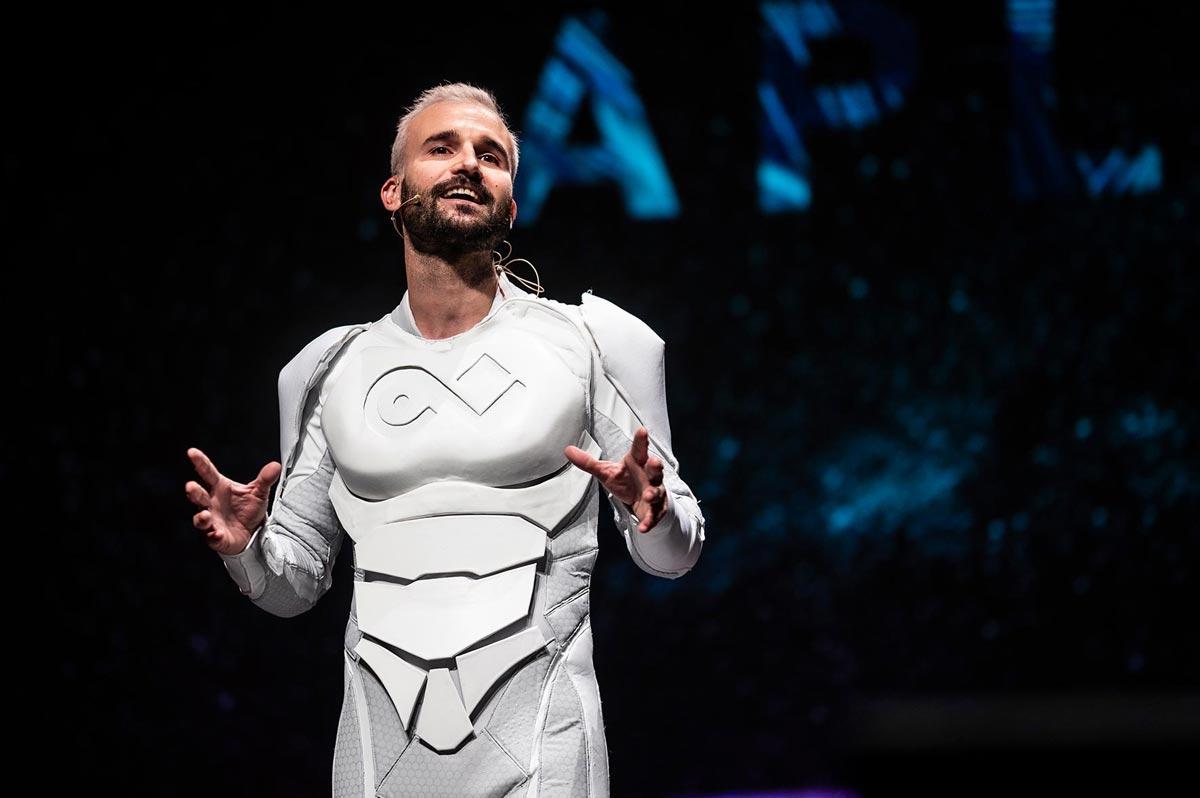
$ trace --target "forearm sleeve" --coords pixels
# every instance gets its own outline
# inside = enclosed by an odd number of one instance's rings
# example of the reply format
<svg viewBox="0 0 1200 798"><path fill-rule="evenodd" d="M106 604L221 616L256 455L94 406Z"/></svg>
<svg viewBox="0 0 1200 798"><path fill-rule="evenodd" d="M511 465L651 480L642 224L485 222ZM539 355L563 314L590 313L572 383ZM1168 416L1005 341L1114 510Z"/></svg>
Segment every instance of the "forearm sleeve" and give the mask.
<svg viewBox="0 0 1200 798"><path fill-rule="evenodd" d="M663 485L669 490L668 511L656 525L645 533L637 531L640 520L626 505L606 490L606 495L613 509L616 526L621 531L632 559L643 571L665 578L677 578L688 572L699 559L705 539L704 518L697 499L689 487L678 475L678 462L661 449L654 437L655 431L646 425L651 434L650 453L663 461ZM610 385L598 390L600 398L594 410L594 435L604 450L604 459L619 460L631 447L634 433L641 423L628 404Z"/></svg>
<svg viewBox="0 0 1200 798"><path fill-rule="evenodd" d="M617 528L621 531L632 559L641 569L653 575L674 579L688 572L699 560L705 539L705 519L696 496L679 475L679 464L674 455L666 395L665 341L646 324L617 305L589 292L582 295L581 316L595 347L592 386L592 434L604 451L604 459L619 460L629 451L638 426L645 426L649 434L649 452L663 462L663 484L669 493L667 513L647 533L638 532L639 520L624 503L606 490Z"/></svg>
<svg viewBox="0 0 1200 798"><path fill-rule="evenodd" d="M281 617L293 617L310 609L331 586L333 569L344 535L328 496L328 492L333 473L332 459L326 450L318 467L312 474L290 481L265 522L254 534L245 550L238 555L221 555L227 570L243 594L263 610Z"/></svg>
<svg viewBox="0 0 1200 798"><path fill-rule="evenodd" d="M304 425L295 462L281 481L282 486L266 519L253 534L245 550L235 555L221 555L225 567L243 595L266 611L281 617L292 617L310 609L331 586L333 567L345 535L329 496L335 465L322 429L322 409L340 362L322 378L315 402ZM287 412L289 402L305 402L308 397L298 397L290 383L294 375L280 374L280 409L281 425L299 417ZM289 452L283 451L281 457L286 465Z"/></svg>

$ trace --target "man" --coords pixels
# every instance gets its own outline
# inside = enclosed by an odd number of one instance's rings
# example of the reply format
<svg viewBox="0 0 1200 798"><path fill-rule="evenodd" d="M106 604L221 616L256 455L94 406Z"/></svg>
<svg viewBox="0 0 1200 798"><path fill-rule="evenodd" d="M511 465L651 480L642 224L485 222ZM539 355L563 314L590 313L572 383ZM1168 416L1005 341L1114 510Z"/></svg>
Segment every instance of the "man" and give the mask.
<svg viewBox="0 0 1200 798"><path fill-rule="evenodd" d="M519 148L492 93L465 83L427 89L400 120L382 200L403 238L408 288L396 309L374 322L333 328L310 342L280 373L281 463L269 462L249 484L233 483L198 449L187 450L201 480L186 483L187 497L202 509L193 518L245 596L268 612L288 618L309 609L329 589L333 564L346 533L354 542L354 594L345 640L344 699L335 748L332 787L335 796L609 796L608 766L600 699L591 653L589 584L598 549L599 486L604 489L631 557L648 574L677 579L697 562L705 537L700 502L677 474L665 399L664 342L647 325L612 303L586 292L575 306L522 292L491 255L517 217L513 191ZM268 516L269 489L283 476Z"/></svg>

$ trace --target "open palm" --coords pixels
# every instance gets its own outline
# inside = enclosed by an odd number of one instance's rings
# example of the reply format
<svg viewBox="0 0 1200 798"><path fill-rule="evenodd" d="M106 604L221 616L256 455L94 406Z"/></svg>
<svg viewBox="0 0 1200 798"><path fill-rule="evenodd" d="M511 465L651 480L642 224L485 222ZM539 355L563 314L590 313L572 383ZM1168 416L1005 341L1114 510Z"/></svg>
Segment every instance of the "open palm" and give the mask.
<svg viewBox="0 0 1200 798"><path fill-rule="evenodd" d="M187 481L184 492L192 502L202 509L193 516L193 526L205 533L208 546L219 554L236 555L245 550L253 533L265 519L270 488L278 479L282 470L280 463L273 461L264 466L254 480L247 484L238 483L221 474L207 456L200 449L188 448L187 455L194 465L201 482Z"/></svg>

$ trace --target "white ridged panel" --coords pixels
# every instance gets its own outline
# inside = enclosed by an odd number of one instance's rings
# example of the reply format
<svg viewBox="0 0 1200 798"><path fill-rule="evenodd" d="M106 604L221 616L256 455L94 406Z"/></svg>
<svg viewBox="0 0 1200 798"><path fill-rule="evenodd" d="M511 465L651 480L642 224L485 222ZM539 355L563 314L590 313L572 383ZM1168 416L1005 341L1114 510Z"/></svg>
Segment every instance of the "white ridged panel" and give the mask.
<svg viewBox="0 0 1200 798"><path fill-rule="evenodd" d="M463 702L468 713L472 712L480 700L498 679L510 668L526 656L546 645L548 641L539 627L534 626L505 639L458 656L457 661L459 681L462 690Z"/></svg>
<svg viewBox="0 0 1200 798"><path fill-rule="evenodd" d="M599 377L596 382L594 407L595 411L608 417L623 431L632 434L642 423L624 398L620 395L615 387L607 377ZM647 429L653 436L659 430L652 430L647 424Z"/></svg>
<svg viewBox="0 0 1200 798"><path fill-rule="evenodd" d="M382 581L355 582L355 595L359 624L362 631L427 660L453 657L478 641L527 616L533 595L536 563L526 565L479 579L458 576L426 579L403 585Z"/></svg>
<svg viewBox="0 0 1200 798"><path fill-rule="evenodd" d="M484 576L541 558L545 552L547 538L543 530L516 515L441 515L388 524L361 535L355 545L355 566L365 570L413 580L429 574L464 572Z"/></svg>
<svg viewBox="0 0 1200 798"><path fill-rule="evenodd" d="M459 514L518 514L547 532L554 530L583 501L593 479L592 475L567 461L564 454L562 471L543 481L523 488L500 488L461 481L443 481L425 484L406 493L383 501L367 501L356 496L349 490L336 468L332 479L329 495L341 522L357 545L365 530L373 530L393 522L437 515L452 507ZM585 429L580 438L580 447L598 458L603 449Z"/></svg>
<svg viewBox="0 0 1200 798"><path fill-rule="evenodd" d="M366 661L379 678L389 695L405 728L409 728L416 699L425 680L426 672L392 653L392 652L365 637L355 646L355 652Z"/></svg>
<svg viewBox="0 0 1200 798"><path fill-rule="evenodd" d="M438 668L430 671L415 731L418 736L440 752L454 749L473 732L473 726L454 685L448 669Z"/></svg>

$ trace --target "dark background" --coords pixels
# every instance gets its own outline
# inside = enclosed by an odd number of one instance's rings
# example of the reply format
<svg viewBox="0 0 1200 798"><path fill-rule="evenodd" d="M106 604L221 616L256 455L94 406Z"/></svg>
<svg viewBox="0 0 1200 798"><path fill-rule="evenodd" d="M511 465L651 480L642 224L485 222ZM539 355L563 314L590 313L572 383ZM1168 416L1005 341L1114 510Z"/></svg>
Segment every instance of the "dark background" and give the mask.
<svg viewBox="0 0 1200 798"><path fill-rule="evenodd" d="M683 207L674 220L629 220L614 186L554 188L538 223L513 231L514 253L535 263L550 298L575 303L588 287L646 320L668 343L668 386L676 455L707 516L707 544L698 566L681 581L658 580L635 568L605 511L591 609L615 796L673 796L826 787L872 795L1155 786L1182 770L1200 735L1200 658L1195 631L1198 534L1197 227L1195 25L1165 4L1059 4L1054 62L1059 105L1051 123L1064 147L1162 150L1162 187L1139 196L1070 192L1018 200L1011 192L1009 47L1002 2L949 11L939 3L894 3L916 30L916 71L903 108L864 130L816 131L807 137L814 202L808 211L767 216L757 209L755 173L760 151L756 87L763 67L758 11L608 10L607 46L631 73ZM7 55L20 125L5 160L12 262L37 288L9 295L19 336L40 343L12 386L46 421L12 424L9 453L29 452L53 499L36 527L50 536L33 595L48 610L34 650L52 700L37 703L60 787L101 785L131 794L326 795L341 692L341 641L351 593L350 557L340 557L332 591L309 613L285 622L250 605L191 524L189 445L204 449L234 479L247 480L278 453L276 374L302 345L328 327L380 318L404 293L402 251L378 199L398 116L421 90L447 79L472 82L495 91L518 135L563 17L581 5L536 14L505 6L420 5L385 15L196 8L157 17L100 10L12 29L27 51ZM852 41L820 51L827 71L864 68ZM595 129L584 113L574 134L584 143Z"/></svg>

